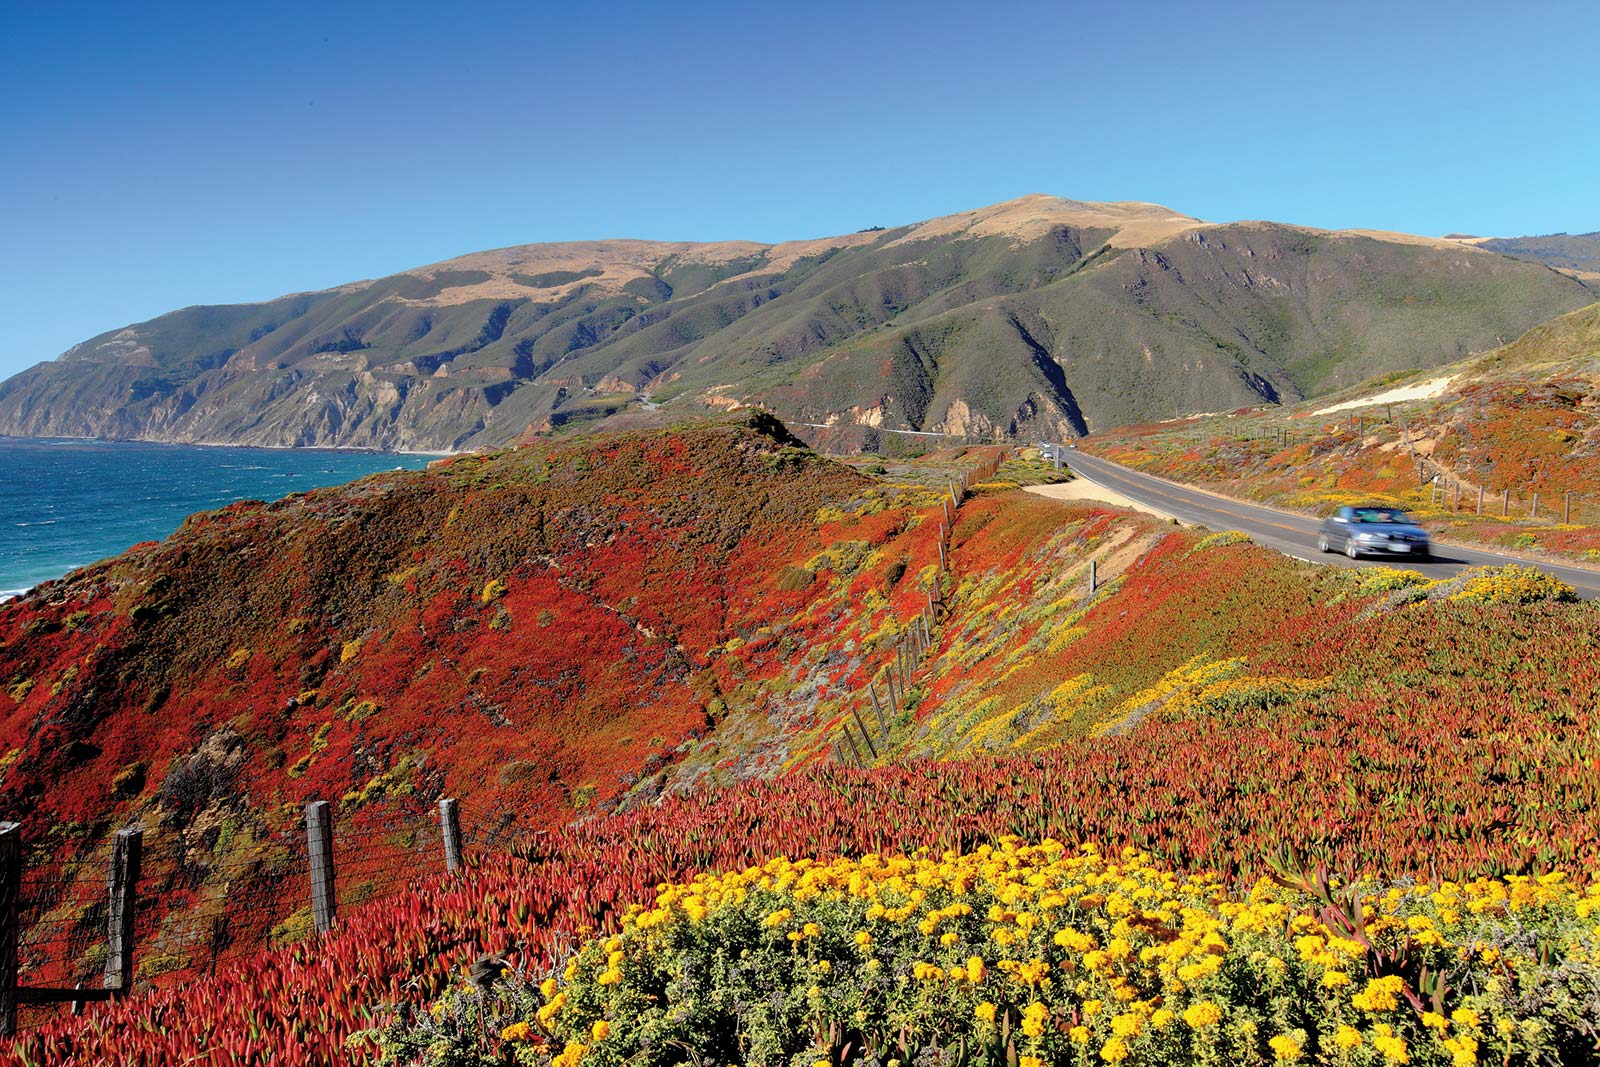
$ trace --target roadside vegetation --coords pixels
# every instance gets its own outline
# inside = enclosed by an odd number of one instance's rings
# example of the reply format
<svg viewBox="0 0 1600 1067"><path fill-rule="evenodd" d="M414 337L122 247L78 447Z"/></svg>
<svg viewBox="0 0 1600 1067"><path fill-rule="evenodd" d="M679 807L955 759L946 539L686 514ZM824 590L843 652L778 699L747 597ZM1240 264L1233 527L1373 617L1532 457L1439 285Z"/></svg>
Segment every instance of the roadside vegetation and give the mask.
<svg viewBox="0 0 1600 1067"><path fill-rule="evenodd" d="M1536 328L1510 345L1452 367L1411 375L1397 384L1439 382L1431 397L1328 411L1328 399L1286 412L1259 410L1124 428L1085 440L1084 448L1137 469L1250 499L1322 515L1343 504L1372 501L1403 507L1442 537L1499 549L1600 563L1600 305L1592 305ZM1381 394L1398 383L1388 379L1329 399L1349 403Z"/></svg>

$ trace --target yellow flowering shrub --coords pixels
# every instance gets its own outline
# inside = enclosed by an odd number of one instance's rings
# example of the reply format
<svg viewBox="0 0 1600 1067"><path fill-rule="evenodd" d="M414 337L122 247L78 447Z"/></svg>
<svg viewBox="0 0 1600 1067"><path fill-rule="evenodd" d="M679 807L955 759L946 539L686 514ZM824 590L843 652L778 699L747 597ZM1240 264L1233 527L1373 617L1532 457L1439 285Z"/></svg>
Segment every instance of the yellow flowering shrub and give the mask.
<svg viewBox="0 0 1600 1067"><path fill-rule="evenodd" d="M1544 601L1571 601L1577 598L1572 587L1559 579L1534 567L1513 564L1508 566L1476 568L1464 573L1465 581L1460 589L1451 599L1465 602L1491 604L1523 604Z"/></svg>
<svg viewBox="0 0 1600 1067"><path fill-rule="evenodd" d="M1412 588L1423 588L1436 583L1416 570L1382 567L1369 567L1341 573L1354 583L1362 594L1377 594Z"/></svg>
<svg viewBox="0 0 1600 1067"><path fill-rule="evenodd" d="M1238 530L1230 530L1211 534L1199 541L1191 551L1195 553L1214 548L1238 544L1247 544L1252 542L1250 536Z"/></svg>
<svg viewBox="0 0 1600 1067"><path fill-rule="evenodd" d="M953 1067L1022 1064L1230 1065L1283 1063L1460 1065L1591 1062L1597 1038L1595 1000L1600 978L1600 887L1581 888L1561 875L1425 885L1330 887L1265 879L1240 895L1215 877L1165 871L1133 849L1113 857L1047 840L1035 846L1005 839L967 854L880 856L825 861L783 860L661 887L653 904L632 906L615 933L588 942L531 996L541 1006L521 1016L544 1040L517 1040L512 1053L528 1064L658 1067L690 1063L789 1066L913 1063L934 1053Z"/></svg>

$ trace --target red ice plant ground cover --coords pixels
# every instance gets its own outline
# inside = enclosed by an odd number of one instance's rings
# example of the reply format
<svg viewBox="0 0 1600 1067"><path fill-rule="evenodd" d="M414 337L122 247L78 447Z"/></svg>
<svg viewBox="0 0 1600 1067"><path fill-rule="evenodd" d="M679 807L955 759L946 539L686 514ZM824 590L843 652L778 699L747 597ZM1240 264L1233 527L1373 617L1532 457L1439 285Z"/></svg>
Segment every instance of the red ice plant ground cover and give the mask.
<svg viewBox="0 0 1600 1067"><path fill-rule="evenodd" d="M807 452L776 423L760 416L673 433L643 432L457 459L428 473L388 474L270 504L247 503L192 517L172 538L82 570L0 610L0 808L27 823L30 933L22 946L35 983L93 977L108 835L135 821L147 827L142 978L261 944L274 925L280 938L303 934L301 807L310 797L334 801L345 854L340 888L349 901L380 893L427 838L415 817L441 795L454 795L483 815L484 827L560 825L576 811L602 810L675 767L734 708L754 706L783 656L829 626L830 583L785 577L834 542L857 540L880 558L857 577L879 581L897 558L926 555L927 530L914 529L933 494L887 487Z"/></svg>
<svg viewBox="0 0 1600 1067"><path fill-rule="evenodd" d="M1005 833L1140 846L1184 867L1257 875L1275 850L1289 845L1386 876L1460 877L1558 867L1593 871L1600 846L1588 817L1600 795L1600 771L1591 746L1600 680L1575 654L1600 640L1595 613L1582 607L1484 608L1436 604L1426 609L1439 641L1425 643L1398 619L1373 634L1374 672L1406 662L1438 681L1395 696L1372 688L1294 707L1250 708L1147 721L1132 736L1081 740L1033 756L849 770L830 767L584 821L548 835L521 857L490 857L460 881L435 883L353 913L325 940L255 957L195 987L157 992L25 1035L13 1048L11 1062L105 1062L317 1063L339 1058L342 1039L378 1000L428 998L486 949L542 967L585 927L606 926L626 903L647 899L655 885L701 870L735 870L774 855L846 855L920 847L970 846ZM1566 635L1541 655L1527 637L1506 637L1540 623ZM1480 680L1487 657L1507 664ZM1521 686L1509 707L1501 683Z"/></svg>
<svg viewBox="0 0 1600 1067"><path fill-rule="evenodd" d="M249 958L194 989L167 988L26 1034L11 1051L15 1061L310 1063L340 1058L342 1040L384 999L427 999L484 950L542 967L586 927L605 927L626 903L647 899L656 884L703 870L733 870L775 855L816 856L976 844L1006 833L1140 847L1183 869L1254 875L1283 847L1386 877L1461 877L1546 870L1594 871L1600 842L1589 816L1600 801L1600 765L1592 742L1600 725L1600 618L1590 606L1548 603L1488 606L1444 600L1409 603L1363 588L1364 577L1313 572L1248 545L1217 543L1143 523L1153 545L1068 627L1085 631L1044 657L1055 672L1126 673L1117 693L1226 653L1247 660L1246 675L1183 674L1175 687L1149 686L1155 706L1129 735L1079 737L1034 754L941 762L920 760L865 770L820 767L590 819L549 833L518 856L489 856L466 876L348 912L331 938ZM1063 533L1057 507L998 494L966 504L953 546L968 589L943 634L950 655L967 614L1015 612L990 627L1010 636L966 668L1022 702L1039 679L1006 664L1008 641L1034 642L1033 602L1058 596L1050 566L1065 541L1113 534L1111 516L1078 510ZM898 729L907 738L941 712L930 704ZM1314 692L1283 683L1284 679L1317 681Z"/></svg>

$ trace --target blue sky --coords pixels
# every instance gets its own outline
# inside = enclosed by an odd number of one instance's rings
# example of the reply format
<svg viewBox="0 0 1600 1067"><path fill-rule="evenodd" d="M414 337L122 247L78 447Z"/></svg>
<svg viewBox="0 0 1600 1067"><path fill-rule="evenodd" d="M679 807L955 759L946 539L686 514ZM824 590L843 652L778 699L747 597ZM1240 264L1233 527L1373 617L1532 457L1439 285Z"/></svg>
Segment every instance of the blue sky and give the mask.
<svg viewBox="0 0 1600 1067"><path fill-rule="evenodd" d="M0 377L102 331L189 304L253 300L385 274L478 249L535 241L612 237L779 240L897 224L1040 191L1083 199L1147 199L1211 220L1262 218L1330 227L1514 234L1600 230L1600 121L1591 55L1600 35L1600 3L1104 3L474 4L71 4L0 0Z"/></svg>

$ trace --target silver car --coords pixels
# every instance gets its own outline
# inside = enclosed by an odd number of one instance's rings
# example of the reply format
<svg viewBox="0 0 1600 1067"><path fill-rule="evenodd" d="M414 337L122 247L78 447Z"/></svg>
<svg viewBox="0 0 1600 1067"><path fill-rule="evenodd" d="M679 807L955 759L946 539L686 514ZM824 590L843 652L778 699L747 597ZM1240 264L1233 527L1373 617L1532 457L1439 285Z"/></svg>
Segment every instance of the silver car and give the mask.
<svg viewBox="0 0 1600 1067"><path fill-rule="evenodd" d="M1428 533L1395 507L1375 506L1344 506L1324 521L1319 531L1318 547L1321 552L1341 551L1352 560L1364 555L1383 556L1407 556L1418 559L1428 559L1432 552Z"/></svg>

